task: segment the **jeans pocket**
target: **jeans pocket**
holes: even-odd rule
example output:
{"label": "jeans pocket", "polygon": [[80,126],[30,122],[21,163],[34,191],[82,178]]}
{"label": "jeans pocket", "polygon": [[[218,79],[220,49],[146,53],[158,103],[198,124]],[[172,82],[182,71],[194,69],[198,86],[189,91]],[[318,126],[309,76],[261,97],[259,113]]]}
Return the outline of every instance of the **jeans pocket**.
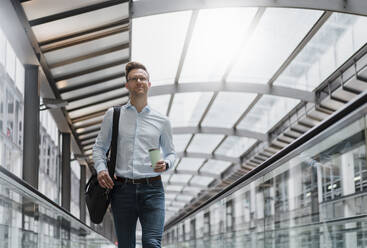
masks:
{"label": "jeans pocket", "polygon": [[150,186],[156,188],[163,188],[163,184],[161,180],[155,180],[157,181],[152,181],[150,182]]}

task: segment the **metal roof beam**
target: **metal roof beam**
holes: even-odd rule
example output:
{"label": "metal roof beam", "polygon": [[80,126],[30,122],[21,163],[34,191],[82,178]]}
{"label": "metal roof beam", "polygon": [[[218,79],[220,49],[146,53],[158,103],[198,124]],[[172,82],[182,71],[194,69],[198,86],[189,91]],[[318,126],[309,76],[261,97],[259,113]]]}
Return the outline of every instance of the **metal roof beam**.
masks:
{"label": "metal roof beam", "polygon": [[195,183],[189,182],[190,183],[178,182],[168,182],[167,186],[168,185],[171,185],[186,186],[198,188],[203,189],[207,189],[207,186],[205,185],[203,185]]}
{"label": "metal roof beam", "polygon": [[238,7],[266,7],[289,8],[295,8],[319,10],[325,10],[367,16],[367,1],[355,0],[332,0],[334,1],[326,0],[300,0],[296,1],[292,0],[276,0],[278,1],[270,0],[229,0],[225,1],[217,0],[203,0],[199,1],[195,0],[175,1],[167,0],[155,0],[153,5],[150,0],[141,0],[139,1],[133,1],[131,6],[132,10],[132,17],[134,18],[172,12],[213,8]]}
{"label": "metal roof beam", "polygon": [[314,103],[316,98],[315,93],[308,91],[282,86],[270,85],[265,84],[247,83],[234,83],[228,82],[224,84],[221,82],[208,82],[204,83],[189,83],[174,85],[175,84],[170,85],[154,86],[150,88],[149,93],[150,96],[155,96],[159,95],[176,93],[199,92],[221,92],[225,91],[230,92],[239,92],[261,94],[271,95],[291,98]]}
{"label": "metal roof beam", "polygon": [[221,177],[221,175],[220,174],[216,174],[208,172],[201,172],[200,170],[198,171],[183,170],[179,169],[181,170],[171,171],[167,171],[166,174],[180,175],[184,175],[201,176],[210,177],[216,179],[220,179]]}
{"label": "metal roof beam", "polygon": [[129,27],[127,26],[122,26],[124,27],[120,27],[110,30],[109,30],[95,34],[77,39],[75,39],[61,43],[57,43],[54,45],[47,46],[43,46],[41,49],[43,53],[51,52],[57,50],[77,45],[87,42],[107,37],[113,35],[129,31]]}
{"label": "metal roof beam", "polygon": [[71,120],[73,124],[78,122],[87,120],[102,116],[103,116],[108,109],[109,108],[104,108],[106,109],[103,109],[99,111],[93,113],[87,114],[80,116],[72,118]]}
{"label": "metal roof beam", "polygon": [[107,82],[115,79],[122,78],[126,75],[125,74],[124,72],[122,73],[120,73],[109,76],[91,81],[86,82],[78,84],[79,85],[71,86],[59,89],[60,94],[66,93],[72,91],[81,89],[92,86]]}
{"label": "metal roof beam", "polygon": [[95,102],[89,104],[83,105],[73,108],[67,109],[67,110],[69,113],[75,111],[85,108],[86,108],[101,104],[114,100],[121,98],[121,100],[122,100],[129,96],[129,93],[124,93],[110,98]]}
{"label": "metal roof beam", "polygon": [[111,92],[116,90],[123,89],[125,85],[123,84],[121,85],[117,85],[102,89],[103,90],[100,90],[73,97],[64,99],[66,101],[69,103],[85,99],[91,97],[95,96],[100,95]]}
{"label": "metal roof beam", "polygon": [[[188,48],[192,38],[192,36],[196,22],[198,15],[198,11],[194,11],[191,16],[189,25],[187,29],[185,39],[180,58],[178,67],[176,72],[175,81],[175,85],[178,85],[179,79],[180,78],[184,62],[187,54]],[[166,115],[169,116],[173,102],[174,97],[174,93],[172,93],[170,98],[169,105],[167,109]]]}
{"label": "metal roof beam", "polygon": [[50,70],[51,69],[71,64],[85,60],[96,57],[104,55],[111,53],[129,48],[129,43],[124,43],[116,46],[103,49],[87,54],[80,56],[79,56],[65,60],[49,65]]}
{"label": "metal roof beam", "polygon": [[183,192],[174,190],[169,190],[165,189],[165,192],[168,194],[177,194],[184,195],[195,196],[198,194],[194,192],[184,191]]}
{"label": "metal roof beam", "polygon": [[98,121],[91,122],[83,125],[77,126],[74,125],[75,129],[77,130],[83,128],[87,128],[89,127],[98,125],[102,123],[102,120],[98,120]]}
{"label": "metal roof beam", "polygon": [[[79,136],[88,134],[99,131],[100,130],[100,126],[95,128],[94,128],[87,131],[82,132],[78,133],[80,132],[77,133],[78,135]],[[76,128],[77,130],[80,128]]]}
{"label": "metal roof beam", "polygon": [[123,25],[125,25],[129,24],[129,19],[127,18],[125,18],[120,20],[112,22],[107,24],[92,28],[81,31],[58,37],[39,42],[39,47],[49,45],[53,43],[59,42],[85,35],[93,33],[112,28]]}
{"label": "metal roof beam", "polygon": [[77,77],[91,73],[106,69],[116,66],[125,64],[126,63],[129,61],[128,58],[124,58],[126,59],[121,59],[107,64],[96,66],[92,68],[89,68],[84,70],[71,73],[62,75],[55,78],[55,80],[56,82],[69,79],[76,77]]}
{"label": "metal roof beam", "polygon": [[96,139],[98,135],[96,134],[97,135],[93,135],[85,138],[81,138],[79,139],[83,146],[83,142],[90,140],[95,140]]}
{"label": "metal roof beam", "polygon": [[98,10],[104,8],[110,7],[127,2],[129,1],[127,0],[109,0],[111,1],[107,1],[83,7],[51,15],[39,18],[29,21],[30,25],[30,26],[34,26],[44,24],[50,22],[57,21],[62,19],[79,15]]}
{"label": "metal roof beam", "polygon": [[182,153],[177,153],[177,156],[180,157],[199,158],[210,159],[217,160],[228,161],[234,163],[241,163],[241,159],[237,157],[232,157],[221,155],[216,155],[204,153],[196,152],[180,152]]}
{"label": "metal roof beam", "polygon": [[233,136],[245,137],[252,138],[263,141],[267,141],[269,139],[268,138],[267,134],[257,132],[243,129],[226,128],[218,127],[200,127],[202,128],[196,127],[173,127],[172,130],[173,130],[173,134],[195,134],[199,133],[214,134],[221,134]]}

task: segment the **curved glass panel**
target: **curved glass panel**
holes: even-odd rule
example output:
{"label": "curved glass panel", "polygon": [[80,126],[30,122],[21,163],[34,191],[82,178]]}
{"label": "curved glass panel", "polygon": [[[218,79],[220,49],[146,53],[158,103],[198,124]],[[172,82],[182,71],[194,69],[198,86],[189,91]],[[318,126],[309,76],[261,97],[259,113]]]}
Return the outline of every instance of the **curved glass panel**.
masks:
{"label": "curved glass panel", "polygon": [[129,53],[130,52],[126,49],[110,53],[103,55],[87,59],[77,62],[58,67],[51,69],[51,72],[54,77],[55,78],[68,74],[77,72],[93,68],[98,66],[102,66],[106,64],[110,63],[123,59],[128,59]]}
{"label": "curved glass panel", "polygon": [[74,86],[90,82],[95,80],[102,79],[106,77],[124,72],[125,68],[125,64],[121,65],[120,65],[112,67],[102,70],[86,74],[76,77],[65,80],[59,81],[56,84],[59,89],[61,89],[67,87]]}
{"label": "curved glass panel", "polygon": [[73,33],[78,32],[111,23],[128,17],[128,4],[126,3],[115,5],[115,6],[104,8],[94,11],[87,12],[82,14],[73,16],[66,18],[61,19],[32,27],[32,29],[39,42],[62,36]]}
{"label": "curved glass panel", "polygon": [[129,37],[128,32],[124,32],[98,39],[72,46],[61,49],[59,49],[45,53],[44,54],[49,65],[57,63],[80,56],[87,55],[94,52],[103,50],[129,42]]}
{"label": "curved glass panel", "polygon": [[204,186],[208,186],[214,179],[210,177],[202,176],[194,176],[192,179],[193,182],[195,182],[195,184]]}
{"label": "curved glass panel", "polygon": [[167,110],[169,101],[170,99],[170,95],[163,95],[159,96],[149,97],[148,103],[154,110],[159,112],[164,115],[166,115]]}
{"label": "curved glass panel", "polygon": [[124,94],[128,94],[128,90],[125,88],[121,87],[120,89],[115,90],[99,94],[94,96],[82,98],[79,100],[73,101],[69,103],[66,107],[66,109],[71,109],[86,105],[94,103],[100,101],[102,101],[107,98],[111,98],[116,96]]}
{"label": "curved glass panel", "polygon": [[299,100],[281,97],[278,97],[266,95],[261,98],[251,110],[243,120],[239,123],[238,128],[242,128],[254,131],[265,133],[279,121],[292,109],[299,103]]}
{"label": "curved glass panel", "polygon": [[203,93],[199,92],[193,93],[179,93],[175,94],[172,106],[169,116],[171,121],[171,125],[175,127],[186,126],[197,126],[205,109],[209,102],[212,96],[212,92],[207,92]]}
{"label": "curved glass panel", "polygon": [[230,136],[225,139],[225,140],[219,147],[216,151],[215,154],[228,156],[233,157],[238,157],[240,156],[248,150],[251,146],[255,144],[257,140],[255,139],[248,138],[244,137]]}
{"label": "curved glass panel", "polygon": [[170,182],[181,183],[188,183],[192,177],[192,175],[184,174],[173,174],[171,178],[170,177]]}
{"label": "curved glass panel", "polygon": [[172,84],[176,76],[178,66],[184,43],[186,32],[191,16],[191,11],[187,11],[183,12],[179,12],[138,18],[132,20],[132,60],[141,62],[145,65],[150,73],[150,78],[153,86],[165,84]]}
{"label": "curved glass panel", "polygon": [[206,162],[200,170],[201,173],[207,173],[220,175],[223,172],[231,165],[231,162],[215,160],[208,160],[208,162]]}
{"label": "curved glass panel", "polygon": [[187,145],[192,135],[190,134],[175,134],[177,135],[173,135],[173,145],[174,143],[176,153],[183,152]]}
{"label": "curved glass panel", "polygon": [[286,69],[275,82],[275,84],[306,90],[313,90],[333,72],[344,63],[346,59],[353,55],[359,48],[367,42],[367,34],[363,31],[367,24],[367,18],[363,17],[337,13],[333,13],[332,15]]}
{"label": "curved glass panel", "polygon": [[224,136],[224,135],[203,134],[196,134],[187,150],[189,152],[190,152],[211,153],[214,149],[217,146]]}
{"label": "curved glass panel", "polygon": [[226,92],[220,92],[216,98],[201,126],[209,126],[230,128],[234,126],[235,122],[238,120],[241,115],[248,107],[253,100],[257,94],[242,93]]}
{"label": "curved glass panel", "polygon": [[257,8],[221,8],[219,9],[200,10],[195,26],[181,75],[180,82],[201,82],[220,81],[224,74],[233,57],[241,45],[242,41],[245,37],[246,32],[256,12]]}
{"label": "curved glass panel", "polygon": [[176,169],[179,171],[192,171],[196,172],[202,165],[205,160],[206,159],[192,158],[182,158]]}
{"label": "curved glass panel", "polygon": [[312,27],[321,15],[322,11],[316,11],[297,9],[289,9],[267,8],[260,21],[254,33],[247,44],[241,49],[238,61],[229,75],[226,81],[231,81],[253,83],[261,83],[265,84],[271,78],[297,46]]}
{"label": "curved glass panel", "polygon": [[83,125],[85,125],[93,123],[98,121],[102,121],[104,117],[105,116],[100,116],[98,117],[97,117],[81,121],[74,123],[74,126],[77,128]]}
{"label": "curved glass panel", "polygon": [[179,185],[166,185],[165,188],[167,191],[175,191],[180,192],[183,188],[185,186]]}
{"label": "curved glass panel", "polygon": [[112,87],[116,87],[120,86],[121,90],[122,89],[124,88],[125,78],[118,78],[116,79],[107,81],[94,85],[92,85],[75,90],[64,93],[61,94],[62,98],[65,99],[81,96],[82,96],[85,94],[97,92],[104,89]]}
{"label": "curved glass panel", "polygon": [[194,196],[184,195],[179,195],[175,198],[178,200],[183,202],[187,202],[186,203],[191,201],[192,200]]}

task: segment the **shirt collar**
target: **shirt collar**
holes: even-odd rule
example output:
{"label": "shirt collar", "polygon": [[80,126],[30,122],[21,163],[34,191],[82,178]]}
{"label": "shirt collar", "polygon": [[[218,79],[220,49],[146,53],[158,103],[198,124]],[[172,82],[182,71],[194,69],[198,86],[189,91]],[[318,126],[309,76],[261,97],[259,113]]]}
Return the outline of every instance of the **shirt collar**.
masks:
{"label": "shirt collar", "polygon": [[[136,109],[135,106],[132,105],[130,100],[129,100],[126,105],[126,108],[131,109],[133,108]],[[143,108],[142,112],[149,112],[151,111],[151,107],[148,105],[147,105]]]}

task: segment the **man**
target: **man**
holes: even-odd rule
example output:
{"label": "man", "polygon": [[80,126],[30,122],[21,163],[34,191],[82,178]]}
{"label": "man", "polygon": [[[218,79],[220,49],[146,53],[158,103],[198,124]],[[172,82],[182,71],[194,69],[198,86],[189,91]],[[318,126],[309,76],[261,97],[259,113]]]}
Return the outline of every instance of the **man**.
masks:
{"label": "man", "polygon": [[[176,156],[172,140],[171,126],[168,118],[150,108],[148,104],[148,91],[151,86],[149,75],[145,66],[136,62],[129,62],[125,67],[126,82],[125,87],[129,90],[130,96],[129,102],[121,108],[117,149],[115,176],[114,181],[110,178],[106,166],[106,154],[111,143],[113,114],[113,107],[106,112],[100,131],[93,149],[93,157],[98,176],[98,181],[101,187],[112,189],[111,194],[111,202],[119,248],[135,248],[135,234],[138,217],[142,227],[142,243],[144,248],[155,247],[160,247],[164,224],[165,205],[164,200],[164,191],[160,175],[163,172],[173,167]],[[150,161],[149,150],[153,148],[161,148],[163,152],[163,159],[152,165]]]}

